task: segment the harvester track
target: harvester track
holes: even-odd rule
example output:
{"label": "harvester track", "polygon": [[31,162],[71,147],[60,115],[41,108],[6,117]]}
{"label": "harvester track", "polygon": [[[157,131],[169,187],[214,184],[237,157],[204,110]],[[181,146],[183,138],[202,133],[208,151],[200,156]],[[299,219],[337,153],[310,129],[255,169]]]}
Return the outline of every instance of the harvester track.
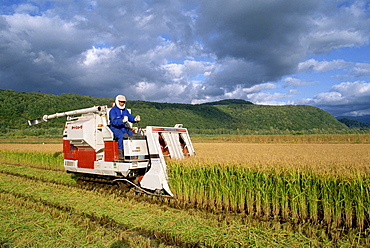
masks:
{"label": "harvester track", "polygon": [[153,193],[145,190],[141,188],[134,183],[126,179],[110,180],[99,178],[87,177],[79,176],[77,179],[77,187],[87,190],[91,190],[98,191],[102,192],[106,194],[111,194],[122,197],[129,198],[133,198],[137,201],[141,202],[143,201],[152,203],[156,204],[165,205],[176,208],[181,209],[178,199],[170,196]]}
{"label": "harvester track", "polygon": [[[56,213],[53,209],[63,212],[81,219],[85,218],[89,219],[90,222],[105,228],[110,231],[119,232],[127,232],[135,236],[139,235],[154,240],[157,244],[161,243],[167,245],[179,247],[200,247],[198,243],[186,243],[168,233],[151,230],[147,230],[144,228],[137,228],[125,225],[126,224],[119,223],[114,219],[104,215],[102,216],[98,216],[93,213],[87,212],[83,212],[81,213],[74,208],[70,206],[65,205],[62,203],[51,202],[41,198],[31,196],[20,192],[6,190],[0,188],[0,194],[7,194],[12,195],[17,198],[22,199],[26,202],[32,202],[40,207],[40,203],[44,208],[49,208],[51,212],[55,215]],[[101,193],[112,194],[128,197],[122,191],[117,188],[111,187],[105,182],[102,180],[97,180],[92,183],[90,179],[90,184],[82,187],[79,185],[70,185],[36,177],[17,173],[0,170],[0,174],[8,175],[13,177],[18,178],[22,181],[26,181],[28,180],[41,182],[50,185],[58,185],[58,187],[74,187],[89,191],[100,190]],[[112,181],[110,186],[114,186]],[[64,191],[68,192],[68,188]],[[81,179],[80,183],[84,182]],[[89,189],[92,185],[94,187]],[[95,187],[99,185],[99,188]]]}
{"label": "harvester track", "polygon": [[92,190],[94,187],[106,189],[109,191],[113,191],[114,193],[118,193],[114,191],[116,190],[122,194],[123,193],[130,191],[130,190],[139,194],[145,194],[151,196],[161,197],[165,198],[174,199],[174,197],[162,194],[149,191],[142,188],[133,182],[127,179],[123,178],[113,179],[113,180],[101,178],[84,176],[77,176],[77,184],[81,186],[88,185],[92,185]]}
{"label": "harvester track", "polygon": [[[75,187],[91,191],[98,191],[105,194],[110,194],[121,197],[128,198],[133,198],[137,201],[140,202],[144,201],[156,204],[165,205],[179,209],[184,208],[183,204],[180,204],[179,200],[175,198],[170,196],[153,193],[142,189],[132,182],[124,179],[124,184],[121,179],[115,181],[102,178],[81,176],[73,176],[76,180],[76,184],[74,185],[69,184],[58,181],[52,180],[38,176],[32,176],[25,174],[18,173],[4,170],[0,170],[0,173],[11,175],[32,180],[35,180],[47,183],[51,183],[64,186]],[[5,164],[15,166],[26,166],[42,170],[48,171],[50,169],[30,165],[22,164],[2,163]]]}

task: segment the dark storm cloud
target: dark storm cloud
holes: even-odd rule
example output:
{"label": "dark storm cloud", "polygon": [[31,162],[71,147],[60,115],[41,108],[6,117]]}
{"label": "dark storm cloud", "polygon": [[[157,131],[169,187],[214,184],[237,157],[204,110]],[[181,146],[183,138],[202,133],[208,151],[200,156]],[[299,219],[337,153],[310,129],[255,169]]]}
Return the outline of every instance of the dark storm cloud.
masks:
{"label": "dark storm cloud", "polygon": [[[181,9],[177,9],[168,2],[149,6],[143,1],[101,1],[95,4],[85,1],[80,1],[75,4],[57,2],[53,4],[53,8],[45,11],[39,15],[32,15],[25,13],[26,9],[36,8],[36,6],[24,5],[20,7],[15,6],[13,15],[3,15],[0,24],[2,36],[1,41],[1,55],[2,74],[1,87],[6,89],[9,84],[14,90],[37,91],[52,93],[70,92],[81,94],[101,96],[102,91],[104,96],[113,95],[141,81],[146,81],[167,84],[169,79],[165,79],[161,65],[166,63],[167,58],[184,56],[189,46],[184,43],[187,39],[180,40],[180,35],[192,32],[186,21],[187,17],[181,14]],[[166,45],[161,35],[169,33],[173,39],[179,40],[172,48]],[[182,46],[182,51],[176,46]],[[23,10],[18,14],[19,9]]]}
{"label": "dark storm cloud", "polygon": [[[178,0],[164,1],[130,0],[94,1],[84,0],[48,1],[38,0],[33,2],[23,1],[5,1],[0,9],[0,88],[22,91],[38,91],[55,94],[72,93],[104,97],[113,97],[119,93],[128,95],[129,99],[174,102],[198,102],[236,97],[247,99],[252,89],[274,89],[271,84],[286,76],[302,71],[308,63],[304,63],[308,55],[330,51],[337,48],[367,44],[369,33],[369,19],[366,13],[366,1],[346,2],[342,5],[337,1],[302,0],[244,1],[233,0],[191,1]],[[259,91],[252,94],[257,99],[282,96],[287,94],[258,95]],[[358,75],[367,68],[365,64],[358,67]],[[315,68],[321,63],[313,61]]]}
{"label": "dark storm cloud", "polygon": [[[312,14],[317,8],[317,1],[297,1],[293,0],[289,1],[225,1],[218,0],[204,2],[201,8],[199,17],[197,33],[202,37],[204,41],[217,56],[220,59],[231,57],[240,59],[245,68],[255,72],[243,81],[235,80],[235,84],[242,83],[251,85],[265,81],[270,81],[278,79],[282,76],[294,72],[297,64],[306,55],[301,43],[301,39],[311,29],[310,24],[310,18]],[[255,71],[256,66],[260,69]],[[220,81],[224,80],[221,75]]]}

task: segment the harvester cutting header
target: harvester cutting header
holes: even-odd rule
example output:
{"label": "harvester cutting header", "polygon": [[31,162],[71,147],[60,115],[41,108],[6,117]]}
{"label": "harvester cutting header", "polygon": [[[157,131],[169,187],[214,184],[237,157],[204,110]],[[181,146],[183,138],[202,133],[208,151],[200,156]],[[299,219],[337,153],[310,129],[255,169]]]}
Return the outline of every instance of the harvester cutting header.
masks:
{"label": "harvester cutting header", "polygon": [[[125,107],[125,102],[119,103],[117,95],[115,106],[121,103],[121,107],[116,107],[98,106],[49,115],[45,115],[41,118],[28,121],[29,125],[33,125],[53,119],[66,116],[67,119],[63,133],[63,143],[64,167],[67,172],[86,177],[96,177],[133,186],[141,191],[153,194],[173,196],[168,184],[168,178],[165,157],[180,159],[195,155],[192,143],[187,130],[177,123],[174,127],[164,127],[148,126],[144,128],[132,127],[132,123],[140,121],[140,116],[133,117]],[[121,133],[116,129],[122,129]]]}

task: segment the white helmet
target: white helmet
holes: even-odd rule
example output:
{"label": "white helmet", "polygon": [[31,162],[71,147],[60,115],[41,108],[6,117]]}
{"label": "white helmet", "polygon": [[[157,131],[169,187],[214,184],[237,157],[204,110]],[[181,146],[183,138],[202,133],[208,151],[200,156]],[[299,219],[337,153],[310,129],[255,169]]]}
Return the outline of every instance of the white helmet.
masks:
{"label": "white helmet", "polygon": [[125,96],[121,95],[117,95],[115,101],[115,105],[119,108],[123,110],[124,108],[125,110],[125,104],[122,106],[120,106],[119,102],[122,101],[126,102],[126,100]]}

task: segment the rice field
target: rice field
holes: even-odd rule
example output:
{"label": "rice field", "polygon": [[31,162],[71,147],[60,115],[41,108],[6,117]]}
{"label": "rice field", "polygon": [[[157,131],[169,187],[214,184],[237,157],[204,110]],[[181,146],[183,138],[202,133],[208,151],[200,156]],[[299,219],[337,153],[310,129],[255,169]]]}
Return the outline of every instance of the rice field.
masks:
{"label": "rice field", "polygon": [[[290,141],[285,137],[266,137],[262,143],[255,142],[259,137],[249,143],[235,137],[228,140],[212,140],[193,143],[197,156],[181,160],[167,160],[170,179],[169,183],[172,191],[177,199],[176,204],[186,208],[190,207],[217,214],[233,214],[250,217],[263,221],[274,221],[280,223],[287,223],[309,236],[321,236],[323,233],[332,240],[338,240],[345,235],[351,234],[352,239],[362,239],[361,244],[365,246],[370,245],[370,240],[367,238],[370,226],[370,146],[369,136],[355,137],[309,137],[297,143],[293,139],[298,137],[292,136]],[[16,160],[20,163],[26,163],[56,170],[62,170],[62,144],[0,144],[0,162]],[[311,227],[316,227],[313,232]]]}
{"label": "rice field", "polygon": [[194,145],[197,156],[180,162],[189,165],[206,165],[210,166],[215,165],[226,166],[230,165],[256,169],[260,170],[271,169],[283,169],[288,170],[313,171],[318,174],[337,174],[342,176],[345,174],[349,176],[358,173],[366,175],[370,173],[370,144],[284,144],[278,143],[274,144],[232,143],[195,143]]}

